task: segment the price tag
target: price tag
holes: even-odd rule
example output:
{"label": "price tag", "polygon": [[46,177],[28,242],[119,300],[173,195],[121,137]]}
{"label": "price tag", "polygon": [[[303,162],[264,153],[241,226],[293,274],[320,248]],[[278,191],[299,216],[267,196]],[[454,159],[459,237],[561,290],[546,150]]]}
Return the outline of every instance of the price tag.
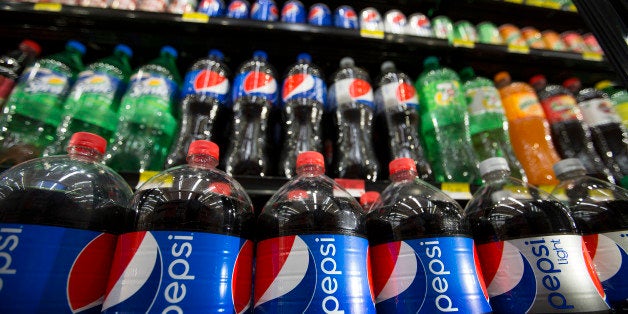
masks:
{"label": "price tag", "polygon": [[144,171],[139,174],[139,179],[137,184],[135,188],[137,189],[142,185],[148,181],[148,180],[160,172],[156,171]]}
{"label": "price tag", "polygon": [[447,182],[441,183],[441,190],[443,191],[451,197],[457,200],[469,200],[472,196],[470,190],[470,185],[467,183]]}
{"label": "price tag", "polygon": [[360,197],[361,195],[365,193],[365,182],[364,180],[356,179],[346,179],[336,178],[335,182],[349,192],[350,195],[354,197]]}
{"label": "price tag", "polygon": [[526,3],[526,5],[532,6],[543,7],[546,5],[546,1],[542,0],[527,0]]}
{"label": "price tag", "polygon": [[507,47],[508,52],[514,53],[525,54],[529,54],[530,52],[530,50],[528,46],[510,45],[508,45],[508,49]]}
{"label": "price tag", "polygon": [[563,202],[567,202],[568,200],[568,198],[565,192],[564,188],[560,187],[562,188],[555,189],[551,189],[553,190],[548,192],[548,193],[552,193],[552,196],[556,197],[558,199]]}
{"label": "price tag", "polygon": [[554,189],[555,189],[555,185],[539,185],[538,187],[540,190],[551,194]]}
{"label": "price tag", "polygon": [[523,0],[504,0],[504,2],[508,2],[512,3],[521,4],[523,3]]}
{"label": "price tag", "polygon": [[196,12],[185,12],[187,13],[183,13],[182,18],[183,21],[189,22],[202,23],[206,23],[209,21],[209,17],[207,14]]}
{"label": "price tag", "polygon": [[586,60],[597,61],[602,61],[603,59],[603,55],[593,52],[585,52],[583,53],[582,54],[582,58]]}
{"label": "price tag", "polygon": [[473,48],[475,47],[475,43],[471,41],[456,39],[454,39],[453,42],[453,46],[456,47],[460,47]]}
{"label": "price tag", "polygon": [[33,9],[37,11],[41,11],[60,12],[62,9],[62,4],[58,3],[35,3]]}
{"label": "price tag", "polygon": [[384,37],[384,31],[378,30],[371,30],[361,29],[360,31],[360,35],[363,37],[374,38],[379,39],[383,39]]}

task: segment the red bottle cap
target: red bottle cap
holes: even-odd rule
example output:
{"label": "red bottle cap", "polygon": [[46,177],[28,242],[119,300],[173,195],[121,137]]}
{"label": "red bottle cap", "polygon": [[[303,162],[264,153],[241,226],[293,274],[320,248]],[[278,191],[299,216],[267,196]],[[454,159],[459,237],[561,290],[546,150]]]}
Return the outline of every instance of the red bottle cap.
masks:
{"label": "red bottle cap", "polygon": [[31,49],[32,50],[38,55],[41,53],[41,48],[39,44],[34,41],[30,40],[23,40],[20,44],[20,48],[23,46],[25,46]]}
{"label": "red bottle cap", "polygon": [[91,148],[96,150],[102,154],[104,154],[106,149],[107,141],[99,135],[87,132],[77,132],[72,135],[67,147],[82,146]]}
{"label": "red bottle cap", "polygon": [[189,147],[187,156],[199,154],[208,155],[218,160],[219,158],[219,147],[213,142],[205,140],[197,140],[192,142]]}
{"label": "red bottle cap", "polygon": [[304,165],[316,165],[321,167],[324,169],[325,167],[324,162],[324,158],[322,154],[318,152],[314,151],[308,151],[300,153],[297,157],[296,166],[297,168]]}
{"label": "red bottle cap", "polygon": [[416,169],[416,165],[414,160],[410,158],[399,158],[395,159],[389,163],[389,174],[391,175],[400,171],[404,171],[411,170],[415,172],[417,171]]}
{"label": "red bottle cap", "polygon": [[545,76],[540,74],[532,77],[531,77],[529,81],[530,85],[534,86],[537,84],[547,85],[547,80]]}
{"label": "red bottle cap", "polygon": [[575,77],[574,77],[566,79],[563,83],[563,86],[568,88],[572,85],[575,89],[579,89],[581,86],[581,80]]}
{"label": "red bottle cap", "polygon": [[368,191],[361,195],[359,202],[361,206],[366,206],[364,205],[370,204],[375,202],[379,199],[380,195],[381,194],[375,191]]}

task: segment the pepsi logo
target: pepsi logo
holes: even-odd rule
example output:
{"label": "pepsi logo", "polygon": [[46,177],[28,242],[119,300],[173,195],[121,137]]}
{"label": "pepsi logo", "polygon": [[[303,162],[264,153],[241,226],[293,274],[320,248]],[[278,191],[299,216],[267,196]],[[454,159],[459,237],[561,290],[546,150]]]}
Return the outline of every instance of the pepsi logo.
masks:
{"label": "pepsi logo", "polygon": [[254,245],[252,241],[246,240],[239,252],[235,264],[231,282],[232,290],[232,299],[234,306],[235,313],[238,314],[245,313],[250,308],[251,302],[251,290],[252,276],[251,265],[253,265],[253,253]]}
{"label": "pepsi logo", "polygon": [[487,289],[486,284],[480,264],[479,256],[478,255],[476,247],[474,243],[473,250],[473,259],[476,272],[477,273],[481,288],[484,296],[487,301],[489,300],[489,295]]}
{"label": "pepsi logo", "polygon": [[311,9],[308,16],[308,19],[311,20],[322,18],[324,17],[325,13],[324,9],[320,7],[315,7]]}
{"label": "pepsi logo", "polygon": [[343,16],[344,14],[344,17],[350,20],[355,20],[357,19],[357,15],[355,11],[351,10],[345,10]]}
{"label": "pepsi logo", "polygon": [[275,79],[272,75],[260,72],[253,72],[248,73],[244,79],[243,86],[244,92],[248,94],[253,93],[260,93],[270,95],[274,94],[277,90],[277,84]]}
{"label": "pepsi logo", "polygon": [[404,83],[399,84],[395,92],[396,97],[399,102],[402,103],[407,103],[418,104],[418,100],[416,90],[413,86],[409,84],[404,82]]}
{"label": "pepsi logo", "polygon": [[207,70],[203,70],[198,73],[194,79],[193,85],[194,89],[197,93],[207,93],[211,92],[213,93],[226,95],[229,89],[229,83],[227,78],[219,73],[214,71]]}
{"label": "pepsi logo", "polygon": [[273,4],[270,8],[270,13],[271,17],[275,18],[276,19],[279,13],[278,10],[278,8]]}
{"label": "pepsi logo", "polygon": [[360,100],[373,101],[373,94],[371,86],[367,81],[360,79],[354,79],[349,86],[349,91],[350,97],[354,100]]}
{"label": "pepsi logo", "polygon": [[260,8],[260,6],[257,2],[255,3],[254,3],[251,9],[251,15],[256,15]]}
{"label": "pepsi logo", "polygon": [[246,12],[247,10],[247,6],[244,2],[240,1],[234,1],[229,5],[228,10],[231,12]]}
{"label": "pepsi logo", "polygon": [[391,17],[391,22],[395,24],[400,25],[406,24],[406,18],[403,14],[399,13],[394,13]]}
{"label": "pepsi logo", "polygon": [[315,88],[315,80],[313,76],[308,74],[294,74],[285,79],[283,86],[282,93],[282,98],[284,102],[290,99],[298,94],[304,93]]}
{"label": "pepsi logo", "polygon": [[420,28],[424,28],[428,26],[429,26],[429,22],[427,18],[422,16],[418,18],[417,18],[415,22],[415,25]]}
{"label": "pepsi logo", "polygon": [[414,250],[407,243],[400,241],[375,246],[371,248],[371,258],[373,265],[377,271],[373,275],[373,286],[376,304],[398,296],[408,289],[415,280],[419,264]]}
{"label": "pepsi logo", "polygon": [[289,2],[283,7],[282,11],[282,15],[285,16],[290,16],[298,14],[298,11],[301,9],[295,3]]}
{"label": "pepsi logo", "polygon": [[622,252],[621,248],[615,243],[615,241],[602,234],[585,235],[584,238],[587,250],[598,274],[599,280],[603,282],[615,276],[620,270],[623,263]]}
{"label": "pepsi logo", "polygon": [[[594,269],[592,260],[587,249],[586,244],[583,237],[582,242],[582,250],[583,256],[585,263],[589,276],[592,280],[599,295],[603,298],[605,298],[605,293],[595,269]],[[612,250],[614,246],[615,251],[617,248],[616,244],[611,240],[607,238],[611,243],[607,243],[605,239],[601,239],[602,242],[606,242],[602,245],[607,245]],[[618,258],[617,261],[621,262],[621,255],[613,257]],[[598,243],[600,243],[600,237],[598,238]],[[600,254],[604,256],[604,253]],[[616,268],[619,270],[619,267]]]}
{"label": "pepsi logo", "polygon": [[370,10],[366,12],[363,15],[363,21],[366,22],[378,22],[380,19],[380,17],[378,13],[374,11]]}

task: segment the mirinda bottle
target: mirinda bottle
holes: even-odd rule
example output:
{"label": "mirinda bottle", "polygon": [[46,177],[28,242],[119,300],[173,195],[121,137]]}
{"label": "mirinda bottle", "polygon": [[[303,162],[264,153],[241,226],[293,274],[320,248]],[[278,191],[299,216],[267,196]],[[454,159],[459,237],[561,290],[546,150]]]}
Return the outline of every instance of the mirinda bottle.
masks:
{"label": "mirinda bottle", "polygon": [[548,123],[534,89],[528,84],[521,82],[512,82],[509,72],[500,72],[495,75],[494,80],[502,98],[502,102],[509,125],[509,135],[516,156],[528,177],[528,183],[535,185],[555,185],[559,182],[555,178],[552,168],[553,163],[557,162],[561,159],[553,147]]}

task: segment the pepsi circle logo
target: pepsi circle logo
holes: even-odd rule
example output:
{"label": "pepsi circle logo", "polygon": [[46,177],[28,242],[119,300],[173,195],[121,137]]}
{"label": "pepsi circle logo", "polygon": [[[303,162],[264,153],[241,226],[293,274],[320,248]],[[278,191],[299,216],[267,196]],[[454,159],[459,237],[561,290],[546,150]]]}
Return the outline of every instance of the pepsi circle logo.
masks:
{"label": "pepsi circle logo", "polygon": [[409,84],[404,82],[404,83],[399,84],[395,92],[397,100],[401,103],[411,103],[415,104],[418,103],[416,90],[413,86]]}
{"label": "pepsi circle logo", "polygon": [[393,23],[398,25],[405,24],[406,22],[406,17],[399,13],[395,13],[392,17],[391,19]]}
{"label": "pepsi circle logo", "polygon": [[415,251],[407,243],[400,241],[376,246],[372,248],[372,261],[377,270],[373,277],[373,284],[375,299],[377,303],[396,297],[408,289],[412,284],[417,276],[418,265],[419,265]]}
{"label": "pepsi circle logo", "polygon": [[239,13],[245,12],[247,11],[247,7],[246,4],[240,1],[234,1],[229,5],[228,10],[231,12],[241,12]]}
{"label": "pepsi circle logo", "polygon": [[356,79],[349,85],[349,93],[352,99],[357,100],[362,100],[373,101],[373,95],[371,85],[367,81],[360,79]]}
{"label": "pepsi circle logo", "polygon": [[250,308],[251,300],[251,290],[252,276],[251,265],[253,265],[253,247],[254,245],[252,241],[247,240],[241,248],[236,260],[232,277],[232,297],[235,313],[239,314],[245,312]]}
{"label": "pepsi circle logo", "polygon": [[193,85],[194,89],[197,93],[206,93],[210,92],[224,95],[228,93],[229,87],[229,83],[227,78],[219,73],[214,71],[207,70],[203,70],[198,73],[194,79]]}
{"label": "pepsi circle logo", "polygon": [[265,94],[270,95],[274,94],[277,90],[277,84],[275,79],[272,75],[260,72],[249,72],[244,79],[243,84],[243,88],[246,93],[261,93]]}
{"label": "pepsi circle logo", "polygon": [[355,11],[351,10],[345,10],[344,13],[344,17],[350,20],[354,20],[357,19],[357,15]]}
{"label": "pepsi circle logo", "polygon": [[299,7],[295,4],[291,2],[285,5],[282,10],[282,15],[284,16],[295,15],[298,13],[299,9]]}
{"label": "pepsi circle logo", "polygon": [[279,13],[277,7],[273,4],[270,8],[270,13],[271,17],[275,19],[277,18]]}
{"label": "pepsi circle logo", "polygon": [[363,16],[363,20],[366,22],[375,22],[379,21],[379,14],[371,10],[372,11],[365,12],[367,13]]}
{"label": "pepsi circle logo", "polygon": [[306,74],[294,74],[285,79],[282,91],[282,100],[286,101],[291,98],[298,94],[306,92],[313,89],[315,84],[315,81],[312,75]]}
{"label": "pepsi circle logo", "polygon": [[320,18],[323,18],[325,11],[320,7],[315,7],[311,9],[308,16],[308,19],[312,20]]}

